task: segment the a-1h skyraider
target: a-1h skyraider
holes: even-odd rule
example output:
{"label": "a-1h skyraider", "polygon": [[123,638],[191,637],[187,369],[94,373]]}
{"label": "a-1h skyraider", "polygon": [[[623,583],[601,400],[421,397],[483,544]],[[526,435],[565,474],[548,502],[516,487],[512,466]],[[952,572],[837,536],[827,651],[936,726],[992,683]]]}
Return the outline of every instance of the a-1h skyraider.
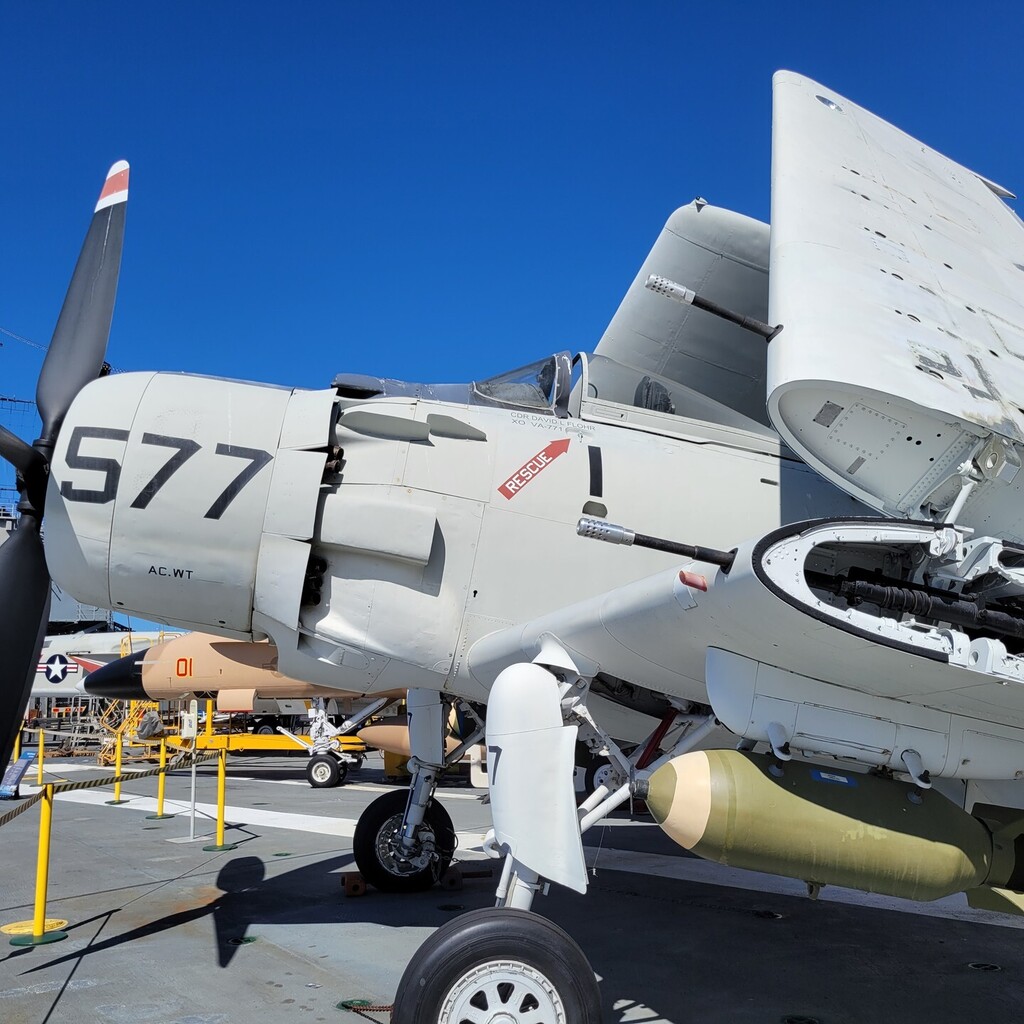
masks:
{"label": "a-1h skyraider", "polygon": [[[1024,877],[1017,853],[1024,828],[1024,367],[1024,232],[1002,187],[951,161],[826,88],[788,72],[775,80],[771,227],[698,200],[673,214],[593,354],[560,353],[514,373],[465,385],[431,386],[342,374],[324,391],[300,391],[175,374],[133,373],[99,379],[114,296],[128,168],[112,169],[39,381],[43,436],[32,448],[5,434],[1,449],[22,475],[21,524],[0,554],[6,599],[0,629],[5,657],[4,739],[12,735],[35,660],[50,572],[79,599],[234,638],[271,637],[286,675],[349,691],[409,687],[414,778],[402,807],[368,808],[355,856],[396,891],[429,887],[452,857],[450,821],[432,795],[445,761],[443,734],[452,704],[485,721],[494,829],[486,847],[505,861],[496,905],[440,928],[408,965],[397,999],[394,1021],[599,1021],[598,987],[578,945],[530,908],[548,881],[586,891],[581,833],[632,794],[644,799],[671,836],[703,856],[806,880],[925,900],[965,890],[974,903],[1015,908]],[[572,787],[576,743],[610,757],[613,774],[577,808]],[[696,750],[718,721],[733,735],[727,749]],[[45,500],[47,556],[38,535]]]}

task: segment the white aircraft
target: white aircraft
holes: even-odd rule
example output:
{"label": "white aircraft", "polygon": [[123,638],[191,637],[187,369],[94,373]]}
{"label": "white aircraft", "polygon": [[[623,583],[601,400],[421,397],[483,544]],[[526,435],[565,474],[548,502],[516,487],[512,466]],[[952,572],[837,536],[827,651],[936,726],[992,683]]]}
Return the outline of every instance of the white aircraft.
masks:
{"label": "white aircraft", "polygon": [[104,665],[134,653],[141,652],[153,645],[177,635],[160,632],[136,632],[109,619],[89,622],[49,623],[49,631],[42,644],[30,693],[31,698],[78,697],[89,696],[83,684],[88,676]]}
{"label": "white aircraft", "polygon": [[[431,795],[446,762],[443,732],[451,705],[486,729],[494,829],[486,848],[505,859],[497,907],[460,917],[434,934],[408,964],[393,1021],[599,1021],[598,987],[578,945],[530,908],[548,882],[587,889],[581,832],[632,795],[644,797],[668,833],[703,856],[804,879],[924,900],[966,890],[973,902],[1015,908],[1024,879],[1015,848],[1024,828],[1024,474],[1019,473],[1024,435],[1024,233],[1003,188],[937,153],[823,86],[785,71],[775,77],[771,227],[698,201],[674,213],[593,354],[560,354],[495,379],[435,387],[343,374],[323,391],[299,391],[175,374],[133,373],[100,379],[123,227],[127,165],[112,169],[39,381],[42,438],[32,448],[5,434],[0,447],[23,478],[20,528],[0,550],[0,573],[22,596],[0,619],[6,667],[4,736],[21,708],[51,572],[71,594],[154,620],[277,644],[280,672],[317,684],[368,693],[408,686],[414,773],[408,797],[390,793],[366,809],[353,842],[359,867],[378,886],[399,890],[430,886],[453,854],[452,824]],[[615,772],[577,809],[572,792],[576,741],[610,757]],[[719,722],[733,735],[725,749],[696,750]],[[38,537],[45,500],[47,560]]]}

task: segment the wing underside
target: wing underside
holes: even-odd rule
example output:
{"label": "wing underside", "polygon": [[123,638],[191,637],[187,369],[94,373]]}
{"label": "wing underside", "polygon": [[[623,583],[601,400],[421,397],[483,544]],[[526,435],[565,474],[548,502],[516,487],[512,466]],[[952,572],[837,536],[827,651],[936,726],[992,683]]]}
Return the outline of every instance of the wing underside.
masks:
{"label": "wing underside", "polygon": [[[957,521],[1009,538],[1024,540],[1024,474],[1018,474],[1024,415],[1024,229],[1004,200],[1011,194],[824,87],[790,72],[779,72],[774,81],[771,254],[768,320],[784,327],[768,348],[768,413],[784,438],[826,477],[873,506],[896,516],[943,518],[956,504]],[[960,495],[972,475],[976,480],[968,495]]]}

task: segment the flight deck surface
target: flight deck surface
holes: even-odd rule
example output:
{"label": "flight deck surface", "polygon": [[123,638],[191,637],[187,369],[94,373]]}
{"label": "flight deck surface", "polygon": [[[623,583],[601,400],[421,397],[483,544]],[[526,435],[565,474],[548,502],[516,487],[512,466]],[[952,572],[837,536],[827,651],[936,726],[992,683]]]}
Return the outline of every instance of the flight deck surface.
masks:
{"label": "flight deck surface", "polygon": [[[166,790],[170,819],[154,820],[156,779],[125,782],[120,806],[108,806],[110,789],[83,789],[56,797],[47,917],[67,920],[68,940],[32,949],[0,945],[0,1020],[5,1024],[248,1024],[253,1021],[355,1024],[365,1018],[337,1006],[347,999],[389,1005],[405,966],[423,939],[455,914],[492,905],[495,880],[481,876],[494,864],[475,849],[491,821],[483,792],[455,782],[437,790],[459,833],[463,889],[345,897],[342,874],[353,869],[352,836],[359,813],[388,786],[376,756],[342,788],[312,790],[303,778],[303,757],[232,757],[228,764],[226,841],[238,848],[218,854],[202,850],[213,841],[216,763],[199,766],[195,841],[189,843],[189,772],[171,773]],[[813,902],[801,883],[722,868],[684,855],[648,818],[621,813],[585,835],[591,890],[585,897],[556,889],[534,906],[578,940],[599,975],[605,1022],[772,1024],[786,1020],[826,1024],[1017,1021],[1024,1001],[1023,920],[969,910],[961,896],[923,906],[829,889]],[[0,925],[31,919],[39,811],[32,809],[1,829]],[[47,760],[47,779],[86,779],[104,774],[85,761]],[[386,1011],[368,1017],[386,1023]]]}

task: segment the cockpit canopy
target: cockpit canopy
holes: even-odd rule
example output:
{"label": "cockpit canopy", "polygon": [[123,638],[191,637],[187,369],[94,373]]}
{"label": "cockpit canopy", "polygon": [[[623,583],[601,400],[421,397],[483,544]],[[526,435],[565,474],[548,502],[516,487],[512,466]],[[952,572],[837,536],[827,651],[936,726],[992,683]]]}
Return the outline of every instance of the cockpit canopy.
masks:
{"label": "cockpit canopy", "polygon": [[332,383],[340,397],[361,400],[380,397],[418,398],[469,405],[495,406],[563,417],[568,416],[568,405],[572,382],[572,358],[569,352],[560,352],[546,358],[492,377],[466,384],[421,384],[355,374],[339,374]]}

